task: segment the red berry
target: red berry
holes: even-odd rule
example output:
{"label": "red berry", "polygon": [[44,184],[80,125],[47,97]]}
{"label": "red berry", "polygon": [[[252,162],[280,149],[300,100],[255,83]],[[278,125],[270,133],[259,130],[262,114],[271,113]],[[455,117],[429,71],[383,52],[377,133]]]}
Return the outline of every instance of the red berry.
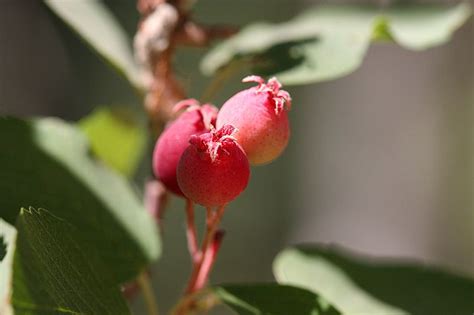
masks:
{"label": "red berry", "polygon": [[207,104],[200,106],[196,100],[191,99],[182,101],[175,106],[174,110],[177,111],[187,107],[187,110],[181,114],[178,118],[169,124],[158,139],[156,143],[153,155],[153,170],[156,177],[160,179],[167,189],[176,194],[184,196],[178,184],[176,176],[176,170],[180,157],[189,144],[190,137],[194,135],[199,135],[208,131],[214,126],[217,113],[217,108]]}
{"label": "red berry", "polygon": [[183,154],[178,165],[177,174],[179,185],[185,196],[197,203],[207,207],[218,206],[224,205],[236,198],[246,187],[248,183],[250,174],[249,163],[245,153],[232,136],[235,130],[234,126],[226,125],[218,130],[211,130],[211,132],[196,136],[191,137],[190,141],[190,145]]}
{"label": "red berry", "polygon": [[235,135],[236,139],[245,151],[251,164],[257,165],[267,163],[277,158],[285,148],[288,142],[290,133],[289,124],[287,113],[291,106],[291,98],[288,92],[280,89],[282,86],[275,77],[269,79],[266,84],[262,77],[254,76],[250,76],[243,79],[243,82],[257,82],[258,86],[244,90],[236,94],[226,101],[220,110],[217,118],[216,127],[219,128],[226,124],[230,124],[239,129]]}

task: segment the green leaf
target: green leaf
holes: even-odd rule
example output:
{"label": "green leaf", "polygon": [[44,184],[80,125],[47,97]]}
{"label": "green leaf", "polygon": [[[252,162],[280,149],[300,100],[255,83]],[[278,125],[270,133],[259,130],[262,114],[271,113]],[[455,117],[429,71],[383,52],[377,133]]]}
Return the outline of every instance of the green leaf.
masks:
{"label": "green leaf", "polygon": [[145,124],[145,120],[141,118],[137,112],[129,108],[123,107],[104,107],[97,109],[91,114],[83,119],[78,123],[80,127],[88,137],[93,153],[108,166],[128,177],[133,176],[143,156],[146,147],[147,135]]}
{"label": "green leaf", "polygon": [[274,272],[277,282],[298,286],[315,292],[332,304],[344,314],[384,315],[399,314],[406,314],[419,315],[423,314],[438,315],[450,314],[455,315],[470,314],[474,308],[474,281],[465,277],[457,276],[441,270],[410,262],[404,261],[382,259],[360,256],[338,248],[314,245],[291,248],[284,251],[278,256],[274,264]]}
{"label": "green leaf", "polygon": [[456,6],[451,7],[447,7],[431,4],[422,5],[416,4],[409,4],[402,6],[401,5],[395,6],[388,11],[386,15],[388,31],[397,43],[407,48],[415,50],[421,50],[442,44],[448,41],[453,33],[457,29],[468,19],[471,14],[471,10],[468,3],[461,3]]}
{"label": "green leaf", "polygon": [[75,1],[53,0],[44,0],[45,4],[87,43],[96,52],[129,80],[131,84],[138,88],[140,87],[138,70],[133,58],[130,42],[126,34],[114,16],[101,0],[85,0]]}
{"label": "green leaf", "polygon": [[5,239],[3,235],[0,235],[0,262],[5,258],[7,249],[7,244]]}
{"label": "green leaf", "polygon": [[94,252],[83,246],[76,236],[75,228],[44,210],[22,209],[18,218],[16,226],[18,231],[14,259],[12,305],[17,314],[45,315],[56,314],[124,315],[130,313],[117,285],[110,275],[110,267],[106,267]]}
{"label": "green leaf", "polygon": [[6,198],[0,198],[0,217],[11,223],[15,223],[19,207],[33,205],[48,209],[77,228],[82,239],[88,244],[96,247],[105,263],[113,268],[118,283],[132,278],[146,265],[158,258],[160,251],[159,235],[153,219],[146,211],[130,186],[125,179],[97,162],[89,156],[87,139],[77,128],[60,120],[52,119],[38,119],[28,121],[4,117],[0,122],[0,146],[2,150],[0,157],[0,190]]}
{"label": "green leaf", "polygon": [[326,303],[319,300],[317,295],[309,291],[299,288],[286,285],[270,284],[256,284],[254,285],[228,285],[217,287],[214,291],[218,297],[240,315],[286,315],[290,314],[305,315],[336,315],[340,314],[337,310]]}
{"label": "green leaf", "polygon": [[1,219],[0,220],[0,241],[0,245],[3,249],[3,259],[0,259],[0,314],[5,315],[13,314],[10,305],[11,286],[12,268],[15,244],[16,236],[16,229],[11,225]]}
{"label": "green leaf", "polygon": [[376,40],[392,40],[409,49],[425,49],[448,41],[452,33],[463,24],[470,15],[470,7],[467,3],[451,7],[436,5],[400,5],[382,10],[370,5],[325,5],[310,9],[290,21],[279,24],[258,23],[248,26],[235,36],[223,42],[206,55],[201,64],[201,69],[205,74],[212,75],[224,67],[236,61],[247,63],[251,66],[253,72],[263,75],[275,75],[285,84],[304,84],[329,80],[344,76],[356,70],[361,64],[371,41]]}

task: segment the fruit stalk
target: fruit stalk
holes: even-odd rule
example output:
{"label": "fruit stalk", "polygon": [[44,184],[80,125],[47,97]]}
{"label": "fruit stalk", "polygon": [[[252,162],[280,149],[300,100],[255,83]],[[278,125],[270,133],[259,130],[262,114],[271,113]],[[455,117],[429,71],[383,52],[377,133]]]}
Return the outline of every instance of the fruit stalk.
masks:
{"label": "fruit stalk", "polygon": [[203,260],[199,272],[197,276],[196,285],[194,285],[198,288],[203,288],[208,281],[209,276],[213,266],[216,260],[216,257],[222,243],[223,238],[226,233],[222,230],[217,230],[213,237],[212,242],[207,250],[203,256]]}
{"label": "fruit stalk", "polygon": [[195,264],[184,295],[171,313],[175,315],[183,315],[187,314],[189,310],[196,306],[196,300],[200,294],[199,294],[208,281],[208,277],[213,266],[224,235],[223,230],[217,230],[225,210],[225,205],[221,205],[214,212],[211,207],[206,207],[207,218],[206,219],[206,233],[201,248],[201,253],[199,261]]}
{"label": "fruit stalk", "polygon": [[[216,257],[217,251],[220,245],[220,238],[217,246],[213,246],[217,230],[225,210],[225,205],[223,205],[218,207],[216,211],[212,211],[208,207],[207,228],[201,248],[201,252],[202,254],[198,263],[194,265],[192,273],[186,289],[186,294],[191,294],[202,288],[207,282],[207,277],[209,274],[211,268]],[[201,271],[203,266],[208,270]],[[206,274],[206,277],[201,277]]]}
{"label": "fruit stalk", "polygon": [[194,207],[194,203],[190,199],[186,199],[186,211],[187,227],[186,234],[187,236],[188,248],[193,265],[199,262],[201,256],[201,252],[198,247],[197,234],[195,224]]}

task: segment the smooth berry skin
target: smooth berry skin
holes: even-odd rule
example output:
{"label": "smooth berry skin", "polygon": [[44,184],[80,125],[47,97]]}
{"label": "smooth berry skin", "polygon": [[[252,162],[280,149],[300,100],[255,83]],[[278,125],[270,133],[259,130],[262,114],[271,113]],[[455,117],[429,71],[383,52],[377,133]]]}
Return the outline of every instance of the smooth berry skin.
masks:
{"label": "smooth berry skin", "polygon": [[235,135],[236,139],[243,148],[246,153],[249,160],[252,165],[260,165],[268,163],[279,157],[286,147],[288,143],[290,135],[290,129],[287,111],[291,105],[291,97],[287,92],[281,89],[281,84],[274,78],[270,79],[267,84],[262,78],[255,76],[249,76],[242,81],[247,82],[256,82],[260,85],[242,91],[236,94],[226,101],[220,110],[217,118],[216,127],[219,128],[226,124],[230,124],[236,127],[238,130]]}
{"label": "smooth berry skin", "polygon": [[222,206],[225,205],[237,197],[247,186],[250,175],[250,168],[248,160],[244,151],[231,135],[235,130],[232,126],[227,125],[222,128],[199,136],[193,136],[190,141],[190,144],[183,154],[180,160],[177,171],[177,176],[180,187],[186,197],[195,202],[206,207]]}
{"label": "smooth berry skin", "polygon": [[178,184],[176,174],[176,170],[181,156],[189,144],[189,139],[194,135],[199,135],[207,132],[214,126],[217,113],[217,108],[208,104],[201,106],[197,105],[197,101],[191,100],[187,100],[177,104],[174,110],[179,110],[186,106],[191,105],[187,110],[180,115],[177,119],[170,123],[157,140],[153,154],[153,170],[155,175],[164,185],[171,192],[179,196],[184,196]]}

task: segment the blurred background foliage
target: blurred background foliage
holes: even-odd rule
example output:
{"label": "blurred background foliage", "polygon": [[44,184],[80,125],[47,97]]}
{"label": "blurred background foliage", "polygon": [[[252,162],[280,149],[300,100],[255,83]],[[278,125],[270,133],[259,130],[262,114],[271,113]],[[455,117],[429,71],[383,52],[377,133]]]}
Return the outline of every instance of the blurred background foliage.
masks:
{"label": "blurred background foliage", "polygon": [[[227,233],[212,279],[216,283],[272,281],[272,260],[285,245],[303,242],[320,242],[337,243],[369,254],[408,257],[444,266],[465,274],[474,275],[474,89],[473,48],[474,26],[472,16],[447,44],[419,52],[411,51],[397,45],[381,42],[370,46],[360,68],[344,78],[310,85],[289,88],[294,100],[294,108],[290,114],[293,134],[289,147],[283,156],[270,165],[252,169],[252,179],[246,192],[229,207],[223,223]],[[100,60],[82,41],[41,3],[34,0],[4,0],[0,6],[0,115],[55,116],[74,121],[80,120],[100,106],[120,106],[132,110],[140,109],[142,102],[128,82]],[[162,234],[164,256],[151,270],[159,304],[168,309],[181,291],[190,269],[185,243],[183,202],[174,198],[166,214]],[[319,1],[261,0],[221,1],[199,0],[194,10],[196,19],[207,24],[222,23],[242,26],[257,21],[284,22]],[[190,97],[200,98],[211,79],[200,72],[199,65],[205,53],[204,49],[190,48],[178,51],[175,63],[178,75],[184,84]],[[104,2],[116,16],[131,39],[139,19],[134,1],[108,0]],[[212,101],[218,105],[241,88],[240,78],[249,73],[244,70],[228,81]],[[145,158],[133,179],[140,190],[150,170],[150,162]],[[143,310],[142,300],[137,299],[133,308]],[[116,161],[117,168],[127,174],[132,173]],[[82,125],[92,133],[91,123],[83,120]],[[141,146],[131,136],[130,147]],[[119,133],[127,126],[121,125],[115,129]],[[449,5],[457,1],[443,1]]]}

